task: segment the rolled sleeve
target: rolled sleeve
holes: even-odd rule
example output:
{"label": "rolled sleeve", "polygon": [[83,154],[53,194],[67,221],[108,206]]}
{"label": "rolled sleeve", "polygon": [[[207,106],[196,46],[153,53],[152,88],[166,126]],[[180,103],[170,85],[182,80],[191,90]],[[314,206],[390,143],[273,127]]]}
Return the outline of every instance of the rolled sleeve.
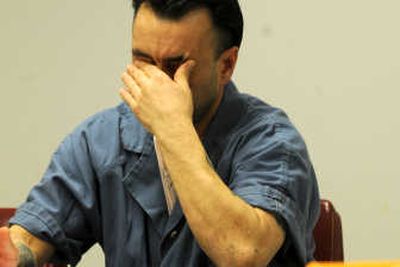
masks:
{"label": "rolled sleeve", "polygon": [[51,261],[57,263],[70,263],[74,265],[79,262],[81,253],[79,249],[82,245],[80,242],[67,237],[61,226],[53,216],[44,208],[32,202],[27,202],[20,206],[15,216],[10,220],[10,224],[16,224],[21,226],[37,237],[52,244],[56,249],[55,253]]}
{"label": "rolled sleeve", "polygon": [[66,137],[52,157],[51,161],[40,183],[31,190],[25,203],[19,207],[14,217],[10,219],[10,224],[19,224],[35,236],[52,244],[56,249],[52,262],[76,264],[86,250],[96,242],[92,221],[99,220],[97,213],[96,189],[95,172],[93,171],[84,127],[78,127],[73,133]]}
{"label": "rolled sleeve", "polygon": [[281,254],[288,250],[296,251],[298,262],[304,264],[312,258],[313,248],[312,232],[318,215],[319,199],[315,176],[303,141],[298,133],[289,125],[281,125],[267,126],[263,125],[254,129],[250,132],[251,138],[245,137],[234,161],[234,173],[230,186],[233,192],[249,204],[262,209],[274,215],[277,220],[282,226],[286,233],[285,243],[281,249]]}

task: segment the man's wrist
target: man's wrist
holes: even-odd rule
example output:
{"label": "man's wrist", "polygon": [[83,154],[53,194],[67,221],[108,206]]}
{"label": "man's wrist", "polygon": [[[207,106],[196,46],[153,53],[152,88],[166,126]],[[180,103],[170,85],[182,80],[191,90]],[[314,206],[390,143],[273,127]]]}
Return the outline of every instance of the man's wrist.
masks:
{"label": "man's wrist", "polygon": [[180,128],[176,125],[172,126],[180,129],[177,130],[171,129],[163,132],[159,135],[155,135],[157,139],[166,164],[168,167],[170,163],[174,165],[178,164],[185,164],[180,167],[186,166],[190,166],[190,168],[203,164],[204,162],[207,163],[207,156],[196,129],[191,121],[188,124],[182,124]]}
{"label": "man's wrist", "polygon": [[17,242],[16,247],[18,250],[19,255],[18,260],[18,267],[35,267],[37,266],[34,255],[32,251],[29,247],[22,243],[18,243]]}
{"label": "man's wrist", "polygon": [[196,132],[192,121],[188,119],[177,119],[173,121],[167,126],[163,125],[164,126],[155,128],[153,133],[157,138],[159,140],[175,140],[173,141],[179,140],[183,137],[194,132]]}

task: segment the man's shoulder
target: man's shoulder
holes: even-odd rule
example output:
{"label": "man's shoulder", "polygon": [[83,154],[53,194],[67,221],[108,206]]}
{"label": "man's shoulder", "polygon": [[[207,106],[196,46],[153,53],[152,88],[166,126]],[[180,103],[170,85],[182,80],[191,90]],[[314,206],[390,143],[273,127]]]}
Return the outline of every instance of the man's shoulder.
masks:
{"label": "man's shoulder", "polygon": [[119,105],[103,109],[91,115],[82,121],[78,126],[78,127],[89,128],[94,126],[98,126],[102,124],[114,124],[119,121],[122,116],[124,112],[124,108],[122,104],[117,104]]}
{"label": "man's shoulder", "polygon": [[262,145],[280,146],[284,146],[287,151],[306,151],[306,146],[303,138],[301,134],[294,125],[285,111],[268,103],[260,98],[246,93],[237,92],[233,94],[232,99],[237,98],[231,102],[236,102],[241,103],[240,105],[236,104],[237,107],[241,106],[242,108],[236,114],[234,125],[229,132],[230,139],[233,142],[246,146],[258,147]]}
{"label": "man's shoulder", "polygon": [[85,120],[75,129],[74,133],[80,135],[84,134],[87,138],[87,140],[92,147],[121,147],[130,151],[140,152],[143,148],[147,136],[147,132],[139,121],[125,103],[121,103],[116,106],[100,111],[91,116]]}
{"label": "man's shoulder", "polygon": [[272,127],[272,128],[283,126],[290,128],[295,128],[292,123],[287,114],[284,110],[278,107],[272,105],[265,101],[259,97],[252,95],[246,93],[238,92],[235,97],[237,102],[241,102],[241,106],[242,106],[240,114],[238,114],[236,129],[241,129],[247,132],[255,128],[262,129],[266,130]]}
{"label": "man's shoulder", "polygon": [[86,118],[77,126],[75,130],[89,132],[97,131],[99,130],[103,131],[112,130],[116,130],[123,124],[125,120],[129,120],[132,124],[139,123],[134,117],[132,113],[129,108],[123,103],[118,104],[118,105],[101,110]]}

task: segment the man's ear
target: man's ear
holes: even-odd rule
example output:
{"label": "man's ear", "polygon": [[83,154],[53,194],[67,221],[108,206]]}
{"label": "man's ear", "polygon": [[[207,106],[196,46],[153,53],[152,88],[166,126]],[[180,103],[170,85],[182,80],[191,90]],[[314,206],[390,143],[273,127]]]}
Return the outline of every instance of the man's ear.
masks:
{"label": "man's ear", "polygon": [[223,87],[231,80],[236,64],[238,56],[239,48],[235,46],[226,50],[219,56],[218,63],[219,82],[219,84]]}

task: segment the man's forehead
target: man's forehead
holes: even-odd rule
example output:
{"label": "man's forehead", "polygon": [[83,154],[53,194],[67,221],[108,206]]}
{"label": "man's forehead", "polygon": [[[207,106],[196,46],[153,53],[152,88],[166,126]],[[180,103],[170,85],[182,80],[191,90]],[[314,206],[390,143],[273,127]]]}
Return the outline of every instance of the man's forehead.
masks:
{"label": "man's forehead", "polygon": [[154,11],[150,5],[144,3],[138,10],[133,22],[133,29],[140,28],[147,30],[159,27],[168,28],[172,29],[177,28],[181,31],[188,30],[189,34],[191,32],[197,33],[206,31],[210,31],[213,27],[212,19],[209,11],[205,8],[197,8],[189,12],[181,17],[173,18],[161,15]]}
{"label": "man's forehead", "polygon": [[[168,57],[179,56],[183,54],[192,52],[191,50],[196,49],[212,38],[210,33],[212,26],[208,12],[200,9],[192,11],[180,19],[176,20],[163,18],[159,16],[148,6],[144,6],[139,9],[133,24],[133,40],[132,48],[151,54],[155,57]],[[158,55],[153,55],[156,50]]]}
{"label": "man's forehead", "polygon": [[133,55],[145,55],[150,56],[154,59],[161,59],[177,57],[190,54],[198,46],[194,45],[190,45],[188,41],[189,37],[188,36],[168,35],[158,32],[154,32],[148,31],[143,33],[138,32],[133,35],[132,44],[132,49]]}

